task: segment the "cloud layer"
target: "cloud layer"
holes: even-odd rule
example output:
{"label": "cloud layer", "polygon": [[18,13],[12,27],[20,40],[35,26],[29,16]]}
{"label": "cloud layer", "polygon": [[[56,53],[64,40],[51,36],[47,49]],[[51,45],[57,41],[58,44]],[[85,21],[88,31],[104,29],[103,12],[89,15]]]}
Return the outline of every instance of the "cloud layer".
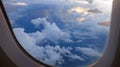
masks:
{"label": "cloud layer", "polygon": [[65,47],[67,48],[63,47],[58,46],[60,45],[52,46],[45,44],[46,46],[45,47],[41,46],[37,46],[36,43],[37,42],[35,38],[32,36],[31,36],[27,33],[25,33],[23,28],[15,28],[14,31],[17,38],[24,49],[30,54],[37,59],[43,62],[51,65],[55,65],[56,63],[60,63],[59,64],[64,62],[63,55],[71,58],[72,59],[77,59],[81,61],[82,61],[86,60],[78,55],[74,54],[71,53],[72,47]]}
{"label": "cloud layer", "polygon": [[[70,34],[66,32],[63,32],[55,23],[51,23],[47,21],[45,17],[43,18],[39,18],[31,20],[31,23],[35,25],[35,27],[36,27],[42,24],[44,27],[45,28],[41,31],[39,31],[31,33],[26,33],[24,29],[25,28],[15,28],[13,29],[16,36],[18,40],[24,49],[31,55],[37,59],[43,62],[51,65],[62,64],[65,62],[67,62],[62,58],[66,57],[70,59],[82,61],[86,61],[86,59],[76,53],[76,54],[72,52],[75,48],[75,50],[80,52],[84,54],[85,55],[91,56],[92,57],[96,57],[101,56],[100,52],[96,51],[95,49],[83,47],[72,47],[66,46],[68,47],[63,47],[59,46],[62,44],[57,43],[61,40],[68,43],[68,42],[70,43],[74,42],[70,39]],[[51,41],[57,44],[53,46],[49,45],[49,43],[42,45],[41,44],[41,43],[46,41],[47,40]],[[41,45],[36,45],[39,44]],[[77,35],[76,33],[75,35]]]}

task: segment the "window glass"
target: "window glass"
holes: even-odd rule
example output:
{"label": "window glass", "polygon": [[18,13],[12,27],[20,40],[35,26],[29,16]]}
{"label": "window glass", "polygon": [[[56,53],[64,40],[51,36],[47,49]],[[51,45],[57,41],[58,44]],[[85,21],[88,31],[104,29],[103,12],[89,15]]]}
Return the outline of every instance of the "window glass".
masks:
{"label": "window glass", "polygon": [[9,19],[14,33],[16,37],[21,45],[31,56],[40,61],[48,65],[51,65],[57,67],[86,67],[90,64],[94,63],[95,62],[100,58],[102,57],[106,44],[108,37],[110,26],[112,4],[112,0],[2,0]]}

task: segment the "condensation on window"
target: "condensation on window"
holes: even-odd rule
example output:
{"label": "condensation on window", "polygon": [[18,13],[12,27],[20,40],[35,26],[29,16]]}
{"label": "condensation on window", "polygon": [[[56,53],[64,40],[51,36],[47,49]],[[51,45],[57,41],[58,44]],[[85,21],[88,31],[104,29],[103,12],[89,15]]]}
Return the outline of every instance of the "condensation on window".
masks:
{"label": "condensation on window", "polygon": [[2,0],[7,14],[12,27],[14,33],[19,42],[24,49],[32,56],[36,59],[48,65],[50,65],[58,67],[86,67],[90,64],[94,63],[95,62],[100,58],[102,57],[108,38],[110,26],[111,18],[112,4],[112,0]]}

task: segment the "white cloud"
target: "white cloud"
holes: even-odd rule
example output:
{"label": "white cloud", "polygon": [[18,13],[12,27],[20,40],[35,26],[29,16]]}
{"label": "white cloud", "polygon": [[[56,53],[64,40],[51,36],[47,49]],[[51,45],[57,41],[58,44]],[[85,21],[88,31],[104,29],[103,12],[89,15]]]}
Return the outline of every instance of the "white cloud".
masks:
{"label": "white cloud", "polygon": [[[32,23],[35,25],[39,25],[38,26],[41,24],[45,26],[43,30],[41,32],[39,31],[31,33],[27,33],[23,31],[25,30],[22,28],[15,28],[14,31],[16,35],[17,38],[23,47],[34,57],[45,63],[52,65],[55,65],[57,63],[64,63],[64,60],[62,55],[63,55],[70,58],[75,60],[77,59],[81,61],[85,61],[85,59],[78,55],[74,54],[71,53],[71,52],[73,49],[73,47],[69,47],[65,48],[66,47],[60,47],[59,45],[53,46],[51,46],[47,44],[44,45],[48,45],[44,47],[40,46],[36,46],[37,42],[39,44],[43,41],[41,40],[48,39],[52,41],[57,41],[57,39],[64,39],[62,40],[66,39],[70,40],[70,39],[69,35],[70,36],[69,34],[66,38],[65,34],[66,36],[66,32],[62,32],[57,26],[55,23],[51,23],[49,22],[44,18],[38,18],[33,20],[32,19]],[[76,50],[81,52],[86,55],[94,57],[98,57],[101,56],[101,53],[95,49],[83,47],[76,47]],[[84,35],[88,35],[90,34],[88,33],[83,33],[83,34],[79,32],[75,32],[77,33],[73,32],[76,33],[73,35],[76,35],[78,37]],[[94,34],[93,33],[89,33],[92,34],[93,34],[94,37]],[[82,27],[87,27],[85,26],[84,26]],[[36,22],[38,23],[35,23]]]}
{"label": "white cloud", "polygon": [[11,5],[13,5],[24,6],[29,5],[27,3],[23,2],[17,2],[15,3],[11,3]]}
{"label": "white cloud", "polygon": [[101,56],[101,53],[95,49],[83,47],[76,47],[76,50],[81,52],[86,55],[94,57],[98,57]]}
{"label": "white cloud", "polygon": [[[47,46],[42,47],[44,46],[37,46],[37,40],[35,39],[36,37],[31,36],[33,35],[28,35],[31,33],[26,33],[23,28],[15,28],[13,29],[16,36],[19,42],[24,49],[31,55],[37,59],[43,62],[51,65],[55,65],[57,63],[64,63],[64,60],[62,55],[63,55],[72,59],[76,59],[75,60],[77,59],[81,61],[82,61],[86,60],[80,56],[73,54],[70,52],[73,50],[72,47],[65,47],[67,48],[63,47],[58,46],[60,45],[52,46],[45,44]],[[39,34],[37,35],[41,37],[40,33],[38,31],[37,33],[39,33]],[[39,41],[39,38],[38,39]]]}
{"label": "white cloud", "polygon": [[73,59],[76,59],[81,61],[85,61],[85,59],[77,55],[70,55],[69,57]]}
{"label": "white cloud", "polygon": [[[35,36],[35,38],[39,38],[46,39],[51,40],[53,42],[57,42],[58,40],[62,40],[66,42],[72,42],[72,39],[71,41],[69,33],[65,32],[62,31],[55,23],[51,23],[47,21],[45,17],[44,18],[40,18],[34,19],[31,21],[34,25],[38,27],[39,25],[43,25],[44,27],[44,28],[40,33],[39,31],[35,33],[29,34]],[[40,40],[42,39],[38,39]],[[38,36],[38,34],[39,34],[39,35]]]}
{"label": "white cloud", "polygon": [[41,24],[46,25],[44,26],[49,26],[50,24],[51,23],[47,22],[46,17],[42,18],[39,18],[31,20],[31,24],[32,23],[37,27]]}
{"label": "white cloud", "polygon": [[[49,64],[54,64],[58,61],[61,60],[62,62],[62,57],[59,52],[55,51],[55,48],[57,51],[57,47],[47,46],[46,47],[38,46],[36,44],[36,40],[30,36],[29,37],[28,33],[25,33],[23,28],[16,28],[15,27],[14,32],[19,42],[24,49],[34,57],[37,59],[39,59],[39,60]],[[60,47],[58,48],[62,50]]]}
{"label": "white cloud", "polygon": [[35,39],[37,44],[39,44],[44,40],[45,40],[46,37],[45,34],[38,31],[37,32],[31,33],[28,34]]}
{"label": "white cloud", "polygon": [[62,57],[60,53],[60,52],[55,51],[56,47],[54,47],[47,45],[49,46],[44,47],[40,46],[36,46],[36,48],[32,49],[30,52],[31,55],[39,60],[43,62],[51,65],[55,65],[58,61],[61,62],[63,61]]}
{"label": "white cloud", "polygon": [[13,30],[16,36],[19,41],[19,42],[24,48],[25,49],[29,52],[34,46],[36,43],[35,39],[31,37],[26,33],[25,33],[23,28],[14,28]]}

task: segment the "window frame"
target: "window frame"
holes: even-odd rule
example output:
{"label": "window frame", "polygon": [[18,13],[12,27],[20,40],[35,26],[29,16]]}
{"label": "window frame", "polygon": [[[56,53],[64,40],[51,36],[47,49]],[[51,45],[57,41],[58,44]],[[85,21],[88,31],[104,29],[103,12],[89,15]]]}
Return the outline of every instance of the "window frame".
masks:
{"label": "window frame", "polygon": [[[43,65],[47,65],[45,67],[49,67],[51,66],[42,63],[35,59],[30,55],[21,47],[14,34],[12,31],[12,29],[9,22],[8,18],[6,14],[3,6],[1,0],[0,2],[0,46],[5,53],[10,59],[14,63],[19,67],[44,67]],[[120,20],[119,18],[120,16],[120,3],[119,5],[120,1],[118,0],[113,0],[113,7],[112,14],[111,23],[110,32],[107,45],[104,53],[102,58],[101,58],[96,62],[88,66],[89,67],[114,67],[114,62],[112,61],[114,61],[118,58],[115,58],[116,54],[117,54],[116,52],[117,50],[119,54],[119,51],[118,51],[120,48],[115,48],[119,46],[119,40],[120,36],[119,38],[120,32],[120,22],[119,24]]]}

